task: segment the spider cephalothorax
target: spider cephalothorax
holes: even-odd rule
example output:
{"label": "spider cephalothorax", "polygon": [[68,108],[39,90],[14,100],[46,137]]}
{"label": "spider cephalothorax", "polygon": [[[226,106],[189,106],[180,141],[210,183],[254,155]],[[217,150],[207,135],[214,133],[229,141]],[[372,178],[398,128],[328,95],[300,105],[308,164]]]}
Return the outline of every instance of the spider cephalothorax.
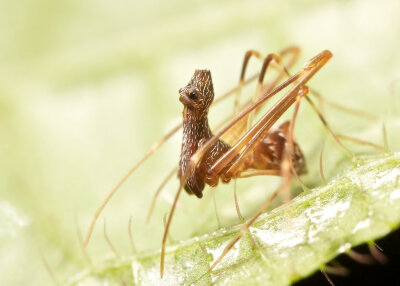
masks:
{"label": "spider cephalothorax", "polygon": [[[196,70],[192,78],[185,87],[179,90],[180,100],[184,104],[183,119],[183,136],[181,154],[178,176],[181,177],[185,172],[191,157],[198,149],[208,139],[212,137],[212,133],[208,123],[208,117],[207,119],[208,110],[214,98],[214,93],[210,70]],[[212,182],[207,180],[207,168],[222,154],[231,146],[219,139],[211,149],[207,153],[203,160],[192,172],[189,176],[185,185],[185,190],[190,194],[194,194],[201,199],[205,183],[213,185],[217,184],[219,178],[213,178]]]}

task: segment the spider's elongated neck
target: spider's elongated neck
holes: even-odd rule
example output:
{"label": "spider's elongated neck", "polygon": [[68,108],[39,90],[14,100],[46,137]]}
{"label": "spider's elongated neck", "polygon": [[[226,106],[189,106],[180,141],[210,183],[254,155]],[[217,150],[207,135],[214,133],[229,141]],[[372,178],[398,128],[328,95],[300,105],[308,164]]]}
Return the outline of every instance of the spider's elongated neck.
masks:
{"label": "spider's elongated neck", "polygon": [[191,109],[185,107],[183,111],[183,141],[189,141],[192,143],[198,144],[201,139],[209,139],[212,135],[211,130],[208,121],[207,112],[199,114],[198,112]]}
{"label": "spider's elongated neck", "polygon": [[[199,146],[212,136],[207,117],[209,108],[213,100],[214,96],[210,70],[196,70],[192,78],[187,85],[179,90],[180,95],[179,100],[184,104],[183,119],[183,133],[181,153],[178,176],[181,178],[186,171],[193,154],[198,150]],[[194,194],[201,199],[205,183],[205,167],[202,163],[198,162],[197,167],[189,172],[185,186],[185,190],[190,194]]]}
{"label": "spider's elongated neck", "polygon": [[[207,114],[200,116],[195,111],[190,109],[185,106],[183,114],[183,133],[181,153],[179,165],[179,178],[184,174],[192,156],[196,152],[199,147],[199,144],[202,139],[207,139],[213,136],[208,123]],[[204,188],[205,183],[201,170],[200,173],[196,172],[190,175],[187,181],[185,186],[185,190],[190,194],[194,194],[201,199],[202,195],[202,191]]]}
{"label": "spider's elongated neck", "polygon": [[189,108],[185,107],[183,114],[183,127],[182,150],[181,157],[188,159],[197,151],[199,142],[203,139],[207,139],[212,137],[212,133],[208,121],[207,112],[201,113],[198,112]]}

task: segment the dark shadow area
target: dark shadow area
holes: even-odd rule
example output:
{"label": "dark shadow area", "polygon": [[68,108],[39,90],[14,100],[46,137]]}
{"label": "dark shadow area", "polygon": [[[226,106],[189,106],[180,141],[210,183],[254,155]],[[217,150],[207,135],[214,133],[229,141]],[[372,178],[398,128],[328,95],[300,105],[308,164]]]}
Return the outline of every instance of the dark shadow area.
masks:
{"label": "dark shadow area", "polygon": [[[346,276],[339,276],[328,273],[329,277],[336,286],[349,285],[400,285],[400,230],[398,230],[377,241],[376,244],[382,249],[384,254],[389,261],[385,264],[379,264],[377,261],[375,264],[371,265],[362,264],[354,260],[347,255],[343,254],[334,259],[341,265],[349,270],[349,274]],[[320,285],[330,285],[329,283],[322,273],[319,271],[309,277],[293,284],[297,286]],[[362,245],[354,248],[354,251],[363,254],[370,254],[370,252],[367,245]]]}

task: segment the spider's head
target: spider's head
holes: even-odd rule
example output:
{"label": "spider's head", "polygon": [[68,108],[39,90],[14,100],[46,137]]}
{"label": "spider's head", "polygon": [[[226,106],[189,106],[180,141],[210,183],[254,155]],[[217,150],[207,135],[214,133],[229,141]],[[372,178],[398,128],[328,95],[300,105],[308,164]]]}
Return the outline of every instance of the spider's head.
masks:
{"label": "spider's head", "polygon": [[211,74],[209,70],[196,70],[192,78],[187,85],[179,90],[180,100],[184,105],[186,107],[202,113],[205,112],[206,114],[213,100],[214,96],[213,84],[212,83]]}

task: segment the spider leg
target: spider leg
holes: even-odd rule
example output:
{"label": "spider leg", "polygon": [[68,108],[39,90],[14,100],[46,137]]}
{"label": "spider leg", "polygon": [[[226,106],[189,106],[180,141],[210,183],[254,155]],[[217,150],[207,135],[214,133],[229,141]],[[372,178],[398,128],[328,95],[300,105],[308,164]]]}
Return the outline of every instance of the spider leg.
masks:
{"label": "spider leg", "polygon": [[[295,152],[294,141],[294,128],[302,97],[301,95],[297,97],[294,113],[293,111],[293,117],[290,125],[289,132],[285,137],[288,137],[289,149],[290,158],[294,157]],[[281,170],[251,170],[246,172],[248,174],[240,174],[241,178],[253,176],[267,175],[270,176],[281,176]],[[263,66],[259,79],[259,83],[263,81],[264,76],[269,63],[270,63],[273,58],[273,56],[268,55],[264,61]],[[289,160],[291,169],[296,178],[299,182],[303,189],[307,189],[299,177],[293,164],[292,158]],[[235,201],[236,207],[238,214],[240,214],[236,193],[236,179],[235,182]],[[290,191],[285,192],[285,202],[290,200]],[[289,76],[289,74],[286,69],[285,70]],[[248,120],[248,124],[251,122]],[[242,216],[239,215],[239,219]],[[262,84],[259,85],[261,88]],[[256,96],[259,91],[258,89]],[[252,113],[254,114],[254,110]]]}
{"label": "spider leg", "polygon": [[305,93],[301,93],[301,89],[296,101],[295,110],[293,114],[292,123],[289,128],[286,135],[289,144],[285,144],[284,151],[283,159],[281,163],[279,174],[284,178],[280,186],[272,195],[261,207],[258,211],[240,230],[239,234],[226,246],[221,254],[213,263],[210,267],[209,271],[212,271],[216,266],[223,258],[233,247],[247,232],[252,224],[256,221],[261,214],[265,212],[268,207],[277,196],[282,192],[288,192],[290,184],[292,179],[291,172],[295,171],[292,165],[292,154],[294,151],[294,142],[293,138],[294,130],[295,123],[299,108],[301,100]]}
{"label": "spider leg", "polygon": [[390,151],[389,146],[387,133],[385,123],[384,121],[382,124],[383,142],[384,140],[384,151],[387,153],[391,152]]}
{"label": "spider leg", "polygon": [[132,216],[130,216],[128,224],[128,231],[129,239],[133,254],[135,254],[137,251],[134,243],[132,229],[131,224],[132,226]]}
{"label": "spider leg", "polygon": [[[381,151],[385,149],[385,147],[360,139],[351,137],[346,135],[337,134],[333,132],[322,113],[316,106],[307,94],[306,99],[311,106],[315,113],[317,114],[324,126],[333,137],[336,142],[343,148],[350,157],[352,157],[352,152],[348,149],[341,143],[340,139],[350,141],[357,144],[362,145],[369,146],[376,149]],[[311,90],[310,93],[323,103],[324,103],[334,108],[356,116],[366,118],[364,119],[373,120],[377,117],[364,111],[346,107],[323,98],[317,91]]]}
{"label": "spider leg", "polygon": [[253,56],[259,59],[262,59],[261,55],[258,51],[254,50],[250,50],[246,52],[243,60],[241,72],[238,86],[234,103],[234,114],[236,114],[241,110],[239,109],[240,103],[241,91],[244,84],[245,75],[249,60]]}
{"label": "spider leg", "polygon": [[239,223],[241,223],[245,221],[245,220],[241,213],[239,205],[237,196],[236,183],[236,179],[234,179],[234,194],[235,206],[239,221]]}
{"label": "spider leg", "polygon": [[333,137],[335,140],[343,149],[350,157],[353,157],[353,153],[347,148],[343,145],[339,139],[333,131],[330,126],[327,122],[325,118],[313,102],[308,96],[305,96],[306,99],[320,119],[322,123],[324,126]]}
{"label": "spider leg", "polygon": [[190,173],[190,169],[191,171],[190,164],[185,173],[181,176],[180,185],[174,199],[173,204],[171,208],[171,210],[168,216],[168,219],[165,225],[163,238],[162,241],[161,253],[160,270],[160,275],[162,279],[164,272],[165,252],[165,247],[168,236],[169,230],[171,224],[172,218],[174,214],[178,200],[183,189],[186,183]]}
{"label": "spider leg", "polygon": [[58,280],[54,273],[53,269],[52,268],[43,254],[41,249],[39,249],[39,253],[41,260],[42,263],[45,269],[52,281],[53,285],[57,286],[60,285],[61,285]]}
{"label": "spider leg", "polygon": [[320,102],[321,104],[325,104],[337,110],[359,117],[369,120],[376,120],[378,117],[375,115],[368,112],[343,105],[333,101],[331,101],[323,97],[320,93],[313,89],[310,89],[310,94],[317,98]]}
{"label": "spider leg", "polygon": [[174,128],[170,131],[161,139],[153,144],[151,148],[137,161],[119,181],[112,189],[105,198],[95,213],[92,220],[88,231],[83,244],[84,250],[87,246],[99,216],[109,201],[121,186],[139,166],[145,161],[154,153],[171,137],[182,127],[179,125]]}
{"label": "spider leg", "polygon": [[171,171],[165,178],[157,189],[154,195],[146,218],[146,223],[148,223],[149,222],[153,212],[157,199],[162,190],[168,182],[173,176],[173,175],[177,173],[178,167],[173,168]]}
{"label": "spider leg", "polygon": [[234,178],[245,178],[257,176],[281,176],[281,172],[278,170],[257,170],[251,169],[253,170],[248,170],[244,171],[239,174]]}
{"label": "spider leg", "polygon": [[[281,184],[278,188],[266,202],[261,206],[257,212],[248,222],[243,225],[238,234],[224,249],[220,256],[215,259],[213,263],[210,267],[209,271],[212,271],[215,267],[223,258],[233,247],[247,232],[252,224],[256,221],[261,214],[263,214],[272,202],[278,195],[280,193],[285,190],[289,188],[291,181],[290,168],[290,164],[285,162],[290,160],[289,154],[285,154],[286,159],[282,161],[281,171],[284,179]],[[286,153],[288,152],[283,152]]]}
{"label": "spider leg", "polygon": [[[263,60],[259,52],[254,50],[248,50],[245,54],[243,61],[239,82],[237,87],[235,100],[234,107],[234,113],[238,115],[239,109],[240,111],[239,104],[241,95],[241,91],[246,82],[245,79],[245,75],[250,58],[253,56],[261,60]],[[299,47],[295,46],[289,46],[277,54],[278,61],[277,62],[280,68],[284,68],[283,69],[287,75],[288,73],[287,68],[291,67],[297,60],[301,51]],[[269,85],[269,89],[277,84],[281,79],[283,74],[280,72],[276,79]],[[281,59],[288,55],[292,55],[288,63],[282,63]],[[257,74],[250,78],[258,76],[260,79],[260,74]],[[259,95],[256,93],[255,97]]]}
{"label": "spider leg", "polygon": [[87,250],[83,249],[83,241],[82,234],[80,229],[78,217],[76,213],[75,214],[75,221],[76,231],[79,243],[80,248],[81,248],[82,253],[86,261],[90,267],[94,267],[93,266],[92,260]]}
{"label": "spider leg", "polygon": [[[289,159],[288,160],[290,167],[291,172],[295,177],[296,179],[304,189],[307,189],[297,173],[296,169],[293,163],[293,159],[291,158],[295,158],[295,148],[294,133],[295,125],[302,98],[306,94],[302,93],[304,94],[299,94],[299,96],[297,97],[295,106],[291,122],[289,126],[289,129],[285,135],[285,138],[287,138],[288,145],[286,147],[285,145],[284,153],[286,150]],[[286,202],[290,201],[291,197],[291,192],[290,194],[289,188],[288,188],[284,190],[285,202]],[[308,93],[308,88],[307,91]]]}
{"label": "spider leg", "polygon": [[[241,92],[244,82],[245,74],[249,60],[253,56],[263,61],[263,64],[260,72],[258,75],[258,81],[255,94],[249,101],[248,105],[254,104],[261,95],[269,91],[276,86],[283,76],[291,77],[287,68],[293,65],[299,56],[300,50],[298,47],[292,46],[283,50],[277,54],[269,54],[263,59],[258,51],[251,50],[247,51],[244,57],[239,83],[237,89],[234,107],[234,114],[237,115],[240,109],[239,103],[240,101]],[[252,112],[248,115],[247,120],[243,119],[240,124],[235,125],[235,133],[240,134],[244,129],[248,130],[253,122],[254,114],[259,110]],[[267,69],[270,66],[278,70],[278,74],[271,83],[264,86],[263,83]],[[289,54],[293,55],[292,56],[286,65],[283,61],[283,57]]]}
{"label": "spider leg", "polygon": [[107,243],[107,244],[115,256],[116,258],[120,258],[120,256],[118,252],[111,241],[107,233],[106,224],[106,220],[104,217],[103,230],[103,234],[105,239]]}
{"label": "spider leg", "polygon": [[[296,144],[294,140],[294,133],[296,121],[300,105],[303,98],[303,96],[298,96],[292,118],[289,130],[288,138],[290,151],[291,158],[296,158],[297,156]],[[298,182],[302,188],[304,192],[308,192],[310,190],[303,182],[300,178],[296,166],[295,167],[293,163],[295,161],[291,160],[290,161],[292,174],[293,174]],[[299,164],[297,165],[303,165],[305,169],[305,164],[303,161],[302,164],[297,163]],[[306,96],[308,95],[303,95]]]}
{"label": "spider leg", "polygon": [[337,137],[342,140],[346,140],[352,142],[356,144],[362,145],[369,146],[380,151],[386,151],[386,149],[385,145],[383,146],[378,145],[358,138],[354,138],[346,135],[340,134],[336,134]]}
{"label": "spider leg", "polygon": [[[276,54],[270,53],[272,54],[269,54],[264,58],[260,74],[259,75],[256,91],[255,95],[253,97],[251,102],[254,104],[257,100],[262,89],[264,79],[268,68],[272,61],[273,61],[281,66],[285,74],[289,77],[290,77],[289,73],[287,69],[283,64],[280,56]],[[254,119],[255,111],[251,111],[253,112],[250,112],[247,118],[247,130],[249,130],[250,129]]]}

